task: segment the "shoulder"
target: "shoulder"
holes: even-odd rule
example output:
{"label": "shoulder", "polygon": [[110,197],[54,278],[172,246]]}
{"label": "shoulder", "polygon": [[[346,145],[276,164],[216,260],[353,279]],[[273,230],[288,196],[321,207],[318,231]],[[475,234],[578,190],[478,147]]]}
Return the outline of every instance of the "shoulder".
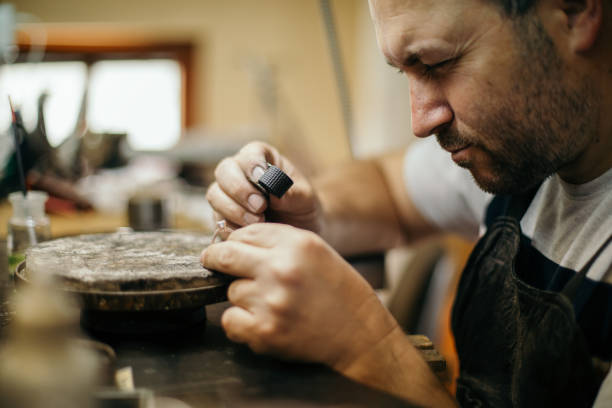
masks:
{"label": "shoulder", "polygon": [[485,210],[492,196],[479,189],[468,171],[457,166],[451,159],[449,154],[440,148],[433,136],[413,143],[408,149],[405,155],[403,170],[403,175],[408,193],[418,209],[427,219],[442,229],[459,234],[472,240],[478,237]]}
{"label": "shoulder", "polygon": [[[610,236],[612,229],[612,169],[596,179],[582,185],[572,185],[565,182],[555,175],[545,181],[533,201],[521,223],[522,230],[532,241],[533,246],[545,256],[566,268],[577,270],[584,266]],[[612,246],[607,246],[587,275],[592,279],[610,281],[612,277],[608,270],[612,262]]]}

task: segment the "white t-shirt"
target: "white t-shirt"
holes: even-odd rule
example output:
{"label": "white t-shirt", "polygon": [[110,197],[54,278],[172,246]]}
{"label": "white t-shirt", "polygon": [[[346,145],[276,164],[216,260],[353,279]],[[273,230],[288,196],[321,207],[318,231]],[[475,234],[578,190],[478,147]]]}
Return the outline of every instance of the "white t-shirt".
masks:
{"label": "white t-shirt", "polygon": [[[531,240],[531,244],[543,261],[551,266],[562,266],[569,275],[580,270],[597,251],[612,233],[612,169],[592,181],[579,185],[572,185],[565,182],[556,174],[543,181],[520,223],[523,234]],[[406,153],[403,174],[408,193],[422,215],[441,229],[457,233],[473,241],[486,232],[485,217],[489,205],[495,197],[480,190],[467,170],[461,168],[452,161],[449,154],[440,148],[433,136],[413,144]],[[590,280],[602,282],[604,286],[612,282],[612,243],[598,257],[588,270],[587,276]],[[612,371],[610,371],[601,387],[595,403],[595,407],[612,406]],[[589,315],[610,316],[612,296],[606,296],[603,301],[595,304],[607,304],[607,310],[588,310]],[[607,337],[598,343],[599,350],[609,349]],[[610,319],[605,317],[601,321],[610,326]]]}
{"label": "white t-shirt", "polygon": [[[544,181],[521,221],[521,229],[539,252],[554,263],[573,270],[580,270],[612,233],[612,169],[586,184],[572,185],[565,182],[556,174]],[[409,149],[404,160],[404,176],[407,190],[411,198],[424,217],[444,230],[451,231],[473,240],[482,235],[486,228],[484,224],[485,212],[493,196],[480,190],[468,171],[457,166],[450,158],[450,154],[440,148],[434,137],[415,142]],[[588,272],[587,277],[595,281],[603,280],[612,284],[612,243],[599,256]]]}

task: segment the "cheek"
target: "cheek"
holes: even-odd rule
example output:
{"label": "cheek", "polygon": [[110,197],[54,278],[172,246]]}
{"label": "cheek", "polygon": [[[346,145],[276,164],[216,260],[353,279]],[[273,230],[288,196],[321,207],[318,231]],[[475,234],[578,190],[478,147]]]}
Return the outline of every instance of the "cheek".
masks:
{"label": "cheek", "polygon": [[492,55],[478,56],[469,53],[459,61],[447,78],[444,86],[448,100],[452,107],[458,120],[475,129],[481,128],[480,123],[488,121],[490,117],[495,115],[512,95],[515,81],[510,79],[515,77],[513,66],[508,56],[494,60]]}
{"label": "cheek", "polygon": [[476,80],[475,77],[466,78],[464,77],[455,84],[449,87],[448,99],[453,109],[457,123],[457,128],[460,132],[474,135],[483,139],[480,141],[486,146],[491,142],[486,134],[498,129],[500,112],[506,111],[508,106],[508,96],[511,90],[505,91],[489,80]]}
{"label": "cheek", "polygon": [[472,77],[460,76],[456,76],[447,82],[446,87],[446,91],[447,99],[454,113],[455,119],[461,123],[473,124],[478,120],[483,118],[483,112],[481,110],[482,103],[480,101],[484,98],[489,99],[491,93],[482,84],[476,81]]}

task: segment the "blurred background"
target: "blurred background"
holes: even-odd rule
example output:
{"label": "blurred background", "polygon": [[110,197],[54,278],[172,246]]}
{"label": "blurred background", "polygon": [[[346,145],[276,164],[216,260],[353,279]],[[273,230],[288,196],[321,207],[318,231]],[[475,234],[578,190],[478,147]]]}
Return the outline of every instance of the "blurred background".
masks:
{"label": "blurred background", "polygon": [[[13,35],[8,30],[10,24],[3,24],[4,63],[0,72],[0,128],[7,129],[10,119],[6,92],[22,107],[25,126],[31,131],[36,122],[37,100],[44,91],[49,95],[44,110],[49,142],[56,147],[74,131],[80,110],[86,102],[85,127],[92,132],[126,132],[130,147],[135,150],[165,150],[183,142],[209,138],[244,141],[255,138],[268,140],[313,167],[326,167],[348,158],[352,150],[359,156],[374,154],[394,146],[406,144],[410,137],[407,83],[386,65],[378,50],[366,2],[349,0],[249,1],[163,1],[19,0],[3,4],[6,14],[13,12]],[[12,42],[17,49],[8,52]],[[351,110],[347,119],[343,111]]]}
{"label": "blurred background", "polygon": [[217,162],[251,140],[270,141],[309,175],[355,157],[367,157],[410,143],[411,137],[407,80],[387,66],[377,47],[366,1],[340,0],[298,0],[167,1],[19,0],[0,3],[0,113],[2,196],[15,187],[9,182],[11,146],[10,129],[11,118],[7,94],[19,110],[29,139],[25,154],[26,167],[36,171],[30,182],[38,176],[55,176],[74,185],[76,192],[100,210],[116,211],[124,206],[125,194],[106,199],[108,183],[116,189],[120,181],[126,182],[124,170],[118,177],[93,180],[100,170],[137,163],[147,171],[130,172],[129,182],[145,184],[176,174],[190,185],[206,187]]}
{"label": "blurred background", "polygon": [[[29,188],[49,192],[46,210],[51,216],[51,236],[110,231],[129,225],[135,229],[179,228],[209,231],[213,228],[210,208],[203,197],[216,163],[249,141],[262,140],[272,143],[308,176],[354,158],[368,157],[408,145],[414,140],[410,124],[409,89],[407,79],[388,66],[379,52],[366,0],[173,0],[15,0],[0,2],[0,221],[0,237],[6,236],[6,223],[12,211],[5,199],[9,192],[19,190],[8,95],[23,120],[20,143]],[[439,246],[415,250],[426,256],[416,263],[421,272],[407,272],[414,249],[401,249],[386,255],[387,275],[377,285],[407,329],[430,335],[448,359],[452,359],[452,342],[446,329],[454,286],[469,245],[450,240],[443,245],[451,261],[441,266]],[[436,267],[446,272],[432,274]],[[426,310],[423,318],[415,310]]]}

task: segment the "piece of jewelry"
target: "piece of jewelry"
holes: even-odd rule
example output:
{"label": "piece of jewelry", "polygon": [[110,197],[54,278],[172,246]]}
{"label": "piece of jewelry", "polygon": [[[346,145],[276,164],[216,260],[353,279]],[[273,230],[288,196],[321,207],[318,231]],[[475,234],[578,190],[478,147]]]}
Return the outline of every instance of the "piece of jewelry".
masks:
{"label": "piece of jewelry", "polygon": [[224,231],[227,227],[227,223],[226,220],[221,220],[216,223],[216,227],[213,234],[211,241],[211,244],[215,243],[215,241],[218,237],[222,240],[219,234]]}
{"label": "piece of jewelry", "polygon": [[[267,162],[267,168],[264,173],[254,185],[269,199],[270,194],[274,195],[280,199],[293,184],[293,182],[290,177],[279,168]],[[225,232],[227,228],[227,224],[226,220],[221,220],[216,222],[216,226],[211,240],[211,244],[215,243],[217,238],[223,240],[219,233]]]}

